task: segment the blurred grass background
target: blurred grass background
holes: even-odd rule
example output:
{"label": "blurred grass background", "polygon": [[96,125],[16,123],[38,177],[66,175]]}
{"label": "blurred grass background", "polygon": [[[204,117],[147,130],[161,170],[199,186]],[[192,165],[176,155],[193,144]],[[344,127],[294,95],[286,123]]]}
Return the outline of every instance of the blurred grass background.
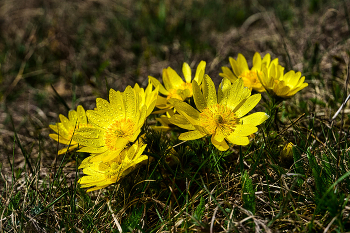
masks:
{"label": "blurred grass background", "polygon": [[[183,62],[188,62],[193,69],[202,59],[207,62],[206,72],[218,83],[221,66],[228,66],[228,56],[236,57],[239,52],[247,57],[249,64],[256,51],[263,54],[270,53],[272,58],[278,57],[282,65],[289,69],[301,71],[309,84],[308,89],[295,96],[292,101],[285,104],[282,119],[288,120],[296,117],[305,112],[309,116],[315,116],[321,123],[332,117],[347,95],[346,76],[349,62],[350,34],[350,0],[288,0],[284,1],[272,0],[261,1],[251,0],[238,0],[234,1],[222,0],[144,0],[136,1],[122,0],[50,1],[36,0],[1,0],[0,7],[0,160],[2,174],[10,176],[15,169],[19,176],[28,168],[24,167],[26,155],[31,161],[40,161],[41,168],[38,176],[45,177],[62,158],[56,156],[57,146],[47,137],[50,132],[48,125],[56,122],[59,114],[63,114],[81,104],[87,109],[94,109],[96,97],[108,98],[108,88],[123,90],[128,85],[140,84],[146,86],[148,74],[160,79],[162,69],[170,66],[180,73]],[[67,179],[74,179],[76,171],[74,158],[66,167]],[[348,127],[350,122],[348,106],[345,110],[344,126]],[[19,139],[23,148],[15,145]],[[0,183],[10,179],[6,176]],[[15,130],[19,138],[15,140]]]}

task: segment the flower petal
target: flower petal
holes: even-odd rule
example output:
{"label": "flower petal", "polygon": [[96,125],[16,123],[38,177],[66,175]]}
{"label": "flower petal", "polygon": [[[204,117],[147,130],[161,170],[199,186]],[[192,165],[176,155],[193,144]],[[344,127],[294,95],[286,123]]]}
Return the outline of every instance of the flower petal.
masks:
{"label": "flower petal", "polygon": [[201,61],[197,67],[194,79],[192,79],[198,83],[199,86],[201,84],[205,73],[206,63],[205,61]]}
{"label": "flower petal", "polygon": [[123,93],[123,97],[125,109],[125,118],[128,119],[132,119],[137,118],[137,113],[139,113],[138,108],[139,110],[137,103],[137,98],[135,92],[132,88],[131,86],[127,86],[124,92]]}
{"label": "flower petal", "polygon": [[261,70],[261,66],[262,62],[261,55],[257,52],[256,52],[253,57],[253,66],[251,70],[259,71]]}
{"label": "flower petal", "polygon": [[237,145],[247,145],[249,144],[249,140],[248,137],[247,137],[238,136],[233,134],[225,138],[231,143]]}
{"label": "flower petal", "polygon": [[86,114],[88,118],[90,124],[91,124],[98,127],[102,128],[107,129],[110,124],[109,120],[108,119],[103,117],[103,116],[99,114],[97,110],[87,110]]}
{"label": "flower petal", "polygon": [[256,126],[250,125],[237,125],[234,132],[229,136],[233,135],[238,136],[244,136],[242,137],[248,136],[258,131],[258,128]]}
{"label": "flower petal", "polygon": [[195,131],[190,131],[183,133],[180,134],[179,139],[182,140],[195,140],[203,137],[207,135],[197,130],[193,130]]}
{"label": "flower petal", "polygon": [[175,89],[183,84],[184,84],[184,83],[183,79],[179,76],[175,70],[170,67],[169,67],[165,70],[167,70],[168,77],[171,84]]}
{"label": "flower petal", "polygon": [[73,138],[74,141],[85,146],[93,147],[98,148],[104,146],[104,141],[100,138],[86,138],[80,135],[74,135]]}
{"label": "flower petal", "polygon": [[215,140],[214,135],[211,137],[211,141],[214,146],[219,150],[221,151],[225,151],[229,149],[229,147],[225,140],[224,140],[220,142]]}
{"label": "flower petal", "polygon": [[81,124],[87,124],[87,119],[86,114],[84,108],[80,105],[78,105],[77,110],[77,114],[78,122]]}
{"label": "flower petal", "polygon": [[269,66],[271,61],[271,57],[269,53],[268,53],[263,57],[262,62],[263,63],[265,63],[267,67]]}
{"label": "flower petal", "polygon": [[198,124],[197,120],[198,121],[200,117],[200,113],[195,109],[191,106],[186,103],[176,99],[170,99],[169,101],[174,105],[175,109],[194,125],[196,125]]}
{"label": "flower petal", "polygon": [[68,114],[68,117],[69,121],[75,125],[76,124],[78,124],[78,120],[77,113],[75,110],[70,110]]}
{"label": "flower petal", "polygon": [[240,74],[244,72],[245,71],[249,71],[248,63],[247,62],[245,57],[240,53],[239,53],[237,58],[237,62],[239,69],[240,67],[241,72]]}
{"label": "flower petal", "polygon": [[168,119],[170,123],[178,126],[181,128],[189,130],[195,130],[195,128],[184,116],[177,114],[175,114],[175,115]]}
{"label": "flower petal", "polygon": [[164,87],[158,80],[151,76],[148,76],[149,80],[155,87],[159,87],[159,92],[164,95],[169,95],[169,93]]}
{"label": "flower petal", "polygon": [[242,72],[236,60],[231,57],[229,57],[229,61],[232,68],[233,72],[237,77],[241,75]]}
{"label": "flower petal", "polygon": [[184,75],[185,80],[187,83],[191,83],[191,69],[189,65],[185,62],[183,64],[182,71]]}
{"label": "flower petal", "polygon": [[269,117],[266,113],[262,112],[256,112],[240,119],[240,121],[243,125],[247,125],[245,124],[256,126],[261,124],[266,121]]}
{"label": "flower petal", "polygon": [[205,99],[201,91],[200,92],[200,88],[195,80],[194,82],[193,80],[192,85],[193,95],[194,101],[198,110],[201,111],[208,106]]}
{"label": "flower petal", "polygon": [[104,146],[105,147],[91,147],[87,146],[85,147],[84,147],[78,150],[77,152],[84,152],[88,153],[97,154],[105,152],[108,150],[108,147]]}
{"label": "flower petal", "polygon": [[71,145],[58,151],[58,155],[64,154],[68,151],[75,150],[73,149],[78,148],[79,145],[77,144],[73,145]]}
{"label": "flower petal", "polygon": [[61,114],[59,114],[59,117],[62,124],[63,124],[64,128],[68,129],[70,128],[74,128],[76,123],[77,122],[71,123],[68,119],[68,118]]}
{"label": "flower petal", "polygon": [[222,67],[222,69],[223,73],[218,74],[222,77],[225,77],[229,79],[233,84],[234,80],[235,82],[237,78],[237,76],[235,76],[233,72],[227,67]]}
{"label": "flower petal", "polygon": [[206,101],[206,105],[208,106],[212,105],[217,104],[217,97],[214,83],[208,75],[205,75],[203,82],[202,88],[203,90],[203,94]]}
{"label": "flower petal", "polygon": [[74,135],[78,135],[78,134],[83,137],[88,138],[96,138],[103,137],[103,133],[101,129],[97,128],[85,127],[81,127],[83,128],[76,129],[74,133]]}
{"label": "flower petal", "polygon": [[112,115],[118,119],[122,119],[125,118],[125,109],[124,105],[123,96],[121,92],[110,89],[109,96],[110,106],[113,106],[113,109],[115,109],[115,111]]}
{"label": "flower petal", "polygon": [[240,118],[244,116],[250,111],[257,105],[261,98],[261,94],[257,94],[250,96],[243,104],[243,105],[239,107],[239,109],[235,112],[236,116],[236,117]]}
{"label": "flower petal", "polygon": [[72,145],[76,144],[76,142],[72,140],[68,140],[64,138],[59,136],[60,135],[54,134],[49,134],[49,138],[50,137],[55,140],[62,144],[68,145]]}

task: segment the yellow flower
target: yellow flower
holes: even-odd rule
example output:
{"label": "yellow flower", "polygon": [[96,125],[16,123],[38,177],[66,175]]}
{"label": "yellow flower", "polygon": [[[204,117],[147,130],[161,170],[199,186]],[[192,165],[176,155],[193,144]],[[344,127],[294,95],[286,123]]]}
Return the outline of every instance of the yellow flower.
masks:
{"label": "yellow flower", "polygon": [[203,94],[197,82],[193,82],[193,94],[195,104],[198,110],[184,102],[172,99],[175,109],[182,115],[176,114],[170,120],[170,122],[181,127],[192,131],[190,131],[180,134],[179,140],[194,140],[208,135],[212,135],[211,140],[215,147],[222,151],[226,151],[229,147],[225,139],[232,144],[241,145],[247,145],[249,142],[248,136],[254,133],[259,129],[255,126],[262,124],[268,117],[267,113],[259,112],[244,116],[255,107],[261,98],[261,94],[251,95],[250,89],[243,87],[243,79],[237,79],[233,84],[225,77],[219,87],[217,97],[214,84],[210,77],[206,75],[202,85]]}
{"label": "yellow flower", "polygon": [[138,92],[139,98],[139,106],[140,110],[145,105],[147,109],[147,116],[149,116],[152,112],[156,104],[157,100],[158,93],[159,91],[159,87],[156,87],[152,92],[153,86],[151,83],[149,83],[146,89],[140,88],[138,84],[135,84],[134,89],[137,94]]}
{"label": "yellow flower", "polygon": [[272,64],[269,66],[262,65],[262,69],[261,82],[268,92],[272,95],[278,96],[282,98],[289,98],[296,94],[299,91],[308,86],[308,83],[304,83],[305,79],[305,76],[301,77],[301,72],[296,72],[292,70],[284,74],[284,67],[277,64]]}
{"label": "yellow flower", "polygon": [[[159,87],[159,92],[167,97],[158,96],[156,107],[164,111],[158,111],[153,113],[162,113],[169,109],[173,107],[168,101],[169,99],[174,98],[184,101],[185,99],[190,97],[193,95],[192,86],[191,80],[192,80],[191,68],[187,63],[183,63],[183,67],[182,69],[185,80],[185,83],[183,80],[176,72],[176,71],[169,67],[167,69],[163,69],[163,75],[162,75],[164,86],[159,82],[156,78],[149,76],[149,80],[155,87]],[[205,71],[206,62],[201,61],[197,67],[195,76],[193,80],[200,84],[202,81]]]}
{"label": "yellow flower", "polygon": [[119,181],[120,179],[124,177],[136,168],[140,164],[148,159],[148,155],[142,155],[146,145],[141,143],[136,142],[131,146],[123,150],[120,154],[120,158],[116,158],[107,162],[104,161],[90,162],[89,157],[84,160],[82,164],[79,168],[83,168],[83,172],[87,175],[80,178],[78,182],[80,183],[82,188],[93,187],[87,190],[88,192],[101,189]]}
{"label": "yellow flower", "polygon": [[229,59],[233,72],[227,67],[222,67],[223,72],[218,75],[228,78],[232,83],[236,81],[237,78],[242,78],[244,82],[244,86],[249,88],[250,90],[254,89],[256,91],[260,92],[264,92],[265,90],[259,80],[258,76],[261,76],[262,72],[262,64],[266,64],[268,68],[272,62],[278,64],[278,58],[275,59],[271,62],[270,54],[266,54],[262,60],[261,55],[256,52],[253,58],[253,66],[250,71],[247,62],[245,58],[242,54],[238,54],[237,61],[231,57]]}
{"label": "yellow flower", "polygon": [[84,108],[80,105],[77,107],[77,111],[73,110],[69,111],[68,116],[68,118],[60,114],[59,117],[61,122],[54,125],[50,125],[48,126],[58,134],[50,134],[49,136],[60,143],[67,145],[70,145],[66,148],[62,149],[58,151],[58,154],[63,154],[74,149],[78,147],[78,143],[76,141],[72,140],[73,134],[76,134],[77,129],[84,127],[90,127],[92,126],[87,123],[87,119]]}
{"label": "yellow flower", "polygon": [[282,149],[281,154],[282,158],[288,159],[286,158],[292,158],[293,156],[293,150],[292,150],[294,146],[294,144],[290,142],[283,148],[283,151]]}
{"label": "yellow flower", "polygon": [[128,86],[123,93],[111,89],[109,95],[109,102],[101,98],[96,98],[96,106],[98,107],[93,110],[89,110],[86,112],[90,124],[94,126],[94,128],[79,128],[73,138],[77,143],[86,146],[78,151],[92,153],[90,160],[92,162],[107,162],[120,157],[119,154],[127,145],[127,144],[136,140],[146,119],[148,112],[154,109],[147,109],[147,104],[143,104],[140,109],[140,96],[132,87]]}

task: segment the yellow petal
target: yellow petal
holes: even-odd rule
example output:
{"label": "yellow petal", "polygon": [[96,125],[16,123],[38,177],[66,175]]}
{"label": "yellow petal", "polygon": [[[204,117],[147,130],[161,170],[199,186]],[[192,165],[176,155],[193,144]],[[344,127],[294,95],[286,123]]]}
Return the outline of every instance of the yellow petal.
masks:
{"label": "yellow petal", "polygon": [[78,152],[95,153],[93,154],[97,153],[96,154],[102,153],[108,150],[108,147],[105,146],[101,147],[91,147],[88,146],[84,147],[78,150]]}
{"label": "yellow petal", "polygon": [[177,109],[175,110],[186,112],[186,116],[187,115],[194,119],[198,120],[200,116],[200,113],[198,111],[188,104],[177,99],[169,99],[169,102]]}
{"label": "yellow petal", "polygon": [[256,52],[253,57],[253,65],[252,70],[260,71],[261,69],[262,60],[260,54],[257,52]]}
{"label": "yellow petal", "polygon": [[240,122],[244,125],[246,124],[256,126],[261,124],[270,117],[265,113],[263,112],[257,112],[247,116],[240,119]]}
{"label": "yellow petal", "polygon": [[224,99],[227,99],[227,106],[232,109],[235,109],[241,102],[241,96],[243,92],[244,88],[244,84],[242,79],[240,78],[239,78],[232,84],[230,89],[224,97]]}
{"label": "yellow petal", "polygon": [[217,128],[214,135],[213,136],[215,140],[215,141],[220,142],[222,142],[224,140],[225,136],[220,128]]}
{"label": "yellow petal", "polygon": [[229,57],[229,61],[231,65],[233,72],[237,77],[241,75],[242,72],[238,64],[237,65],[237,61],[231,57]]}
{"label": "yellow petal", "polygon": [[262,63],[265,63],[267,67],[269,66],[271,61],[271,57],[269,53],[267,53],[262,60]]}
{"label": "yellow petal", "polygon": [[97,110],[98,111],[100,115],[104,116],[104,117],[109,119],[107,120],[113,119],[113,116],[115,111],[111,111],[111,105],[108,101],[101,98],[97,98],[96,100],[96,104]]}
{"label": "yellow petal", "polygon": [[195,140],[203,137],[207,135],[205,134],[204,134],[196,130],[192,131],[190,131],[183,133],[180,134],[179,139],[182,140]]}
{"label": "yellow petal", "polygon": [[201,84],[205,73],[206,63],[205,61],[201,61],[197,67],[195,76],[193,80],[197,82],[199,86]]}
{"label": "yellow petal", "polygon": [[116,111],[112,114],[118,119],[122,119],[125,118],[125,109],[124,105],[123,96],[121,92],[110,89],[109,96],[110,106],[113,106],[113,109]]}
{"label": "yellow petal", "polygon": [[86,112],[87,118],[88,116],[89,123],[95,126],[102,128],[107,129],[110,124],[109,120],[103,116],[99,114],[97,110],[89,110]]}
{"label": "yellow petal", "polygon": [[148,76],[149,80],[155,87],[159,87],[159,92],[164,95],[169,95],[169,93],[164,87],[158,80],[151,76]]}
{"label": "yellow petal", "polygon": [[80,105],[78,105],[77,110],[77,114],[78,122],[81,124],[87,124],[87,119],[86,114],[84,108]]}
{"label": "yellow petal", "polygon": [[221,151],[225,151],[229,149],[229,147],[225,140],[224,140],[220,142],[215,140],[214,135],[211,137],[211,141],[214,146],[219,150]]}
{"label": "yellow petal", "polygon": [[203,93],[204,97],[206,101],[206,105],[208,106],[212,105],[217,104],[217,97],[214,83],[208,75],[205,75],[203,82],[203,87],[202,85]]}
{"label": "yellow petal", "polygon": [[195,128],[184,116],[177,114],[174,115],[174,116],[168,119],[170,123],[176,125],[181,128],[189,130],[195,130]]}
{"label": "yellow petal", "polygon": [[256,132],[257,132],[258,128],[252,125],[237,125],[234,132],[230,135],[239,136],[244,136],[242,137],[248,136]]}
{"label": "yellow petal", "polygon": [[250,96],[236,112],[236,117],[240,118],[247,114],[250,111],[257,105],[261,98],[261,94],[257,94]]}
{"label": "yellow petal", "polygon": [[218,91],[218,103],[223,104],[221,105],[226,105],[228,100],[229,94],[229,92],[231,88],[231,83],[229,79],[225,78],[223,78],[219,86]]}
{"label": "yellow petal", "polygon": [[228,78],[233,84],[234,80],[235,82],[237,78],[237,76],[235,76],[233,72],[227,67],[222,67],[222,71],[224,72],[219,74],[220,76]]}
{"label": "yellow petal", "polygon": [[70,110],[68,114],[68,118],[71,123],[75,125],[76,124],[78,124],[77,112],[74,110]]}
{"label": "yellow petal", "polygon": [[59,117],[61,122],[66,129],[73,128],[75,127],[75,123],[77,122],[75,122],[72,124],[64,115],[60,114],[59,113]]}
{"label": "yellow petal", "polygon": [[189,65],[185,62],[183,64],[182,71],[184,75],[185,80],[187,83],[191,83],[191,69]]}
{"label": "yellow petal", "polygon": [[308,83],[303,83],[301,86],[293,90],[288,93],[288,96],[293,96],[294,95],[299,91],[308,86]]}
{"label": "yellow petal", "polygon": [[235,135],[231,135],[225,138],[231,143],[237,145],[247,145],[249,144],[249,140],[248,137],[243,137]]}
{"label": "yellow petal", "polygon": [[125,118],[128,119],[134,119],[136,116],[138,108],[136,101],[136,97],[135,92],[132,88],[131,86],[127,86],[123,94],[123,98],[125,105],[124,104],[125,110]]}
{"label": "yellow petal", "polygon": [[83,128],[76,129],[74,133],[76,135],[81,135],[82,137],[89,138],[94,138],[103,137],[103,131],[101,129],[88,127],[81,127]]}
{"label": "yellow petal", "polygon": [[170,67],[168,67],[167,70],[168,77],[171,84],[175,89],[183,84],[184,84],[184,82],[181,77],[177,74],[177,72]]}
{"label": "yellow petal", "polygon": [[119,156],[120,158],[120,152],[123,150],[121,149],[117,151],[111,151],[109,150],[103,153],[97,155],[93,157],[89,160],[90,163],[107,162],[108,162],[112,160],[118,160]]}
{"label": "yellow petal", "polygon": [[200,92],[200,88],[195,80],[194,82],[193,80],[192,84],[193,96],[196,106],[199,111],[201,111],[205,108],[207,107],[206,101],[201,91]]}
{"label": "yellow petal", "polygon": [[237,62],[239,69],[240,67],[241,73],[245,71],[248,71],[249,69],[247,62],[244,56],[240,53],[239,53],[237,58]]}
{"label": "yellow petal", "polygon": [[96,174],[98,175],[88,176],[84,176],[81,178],[80,178],[78,182],[82,185],[89,184],[96,185],[94,184],[105,180],[106,179],[104,174]]}
{"label": "yellow petal", "polygon": [[163,69],[163,70],[162,76],[163,82],[165,89],[170,90],[175,88],[172,83],[169,77],[168,71],[167,69]]}
{"label": "yellow petal", "polygon": [[66,148],[64,148],[58,151],[58,155],[64,154],[68,151],[69,151],[73,150],[79,146],[78,144],[74,144],[76,145],[72,145]]}
{"label": "yellow petal", "polygon": [[74,141],[85,146],[98,148],[104,146],[104,141],[102,139],[98,138],[86,138],[80,135],[74,135],[73,138]]}
{"label": "yellow petal", "polygon": [[49,134],[49,138],[50,137],[55,140],[62,144],[68,145],[72,144],[76,144],[76,142],[69,140],[66,139],[62,137],[60,137],[56,134]]}
{"label": "yellow petal", "polygon": [[56,124],[54,125],[49,125],[49,127],[57,133],[58,133],[58,125]]}

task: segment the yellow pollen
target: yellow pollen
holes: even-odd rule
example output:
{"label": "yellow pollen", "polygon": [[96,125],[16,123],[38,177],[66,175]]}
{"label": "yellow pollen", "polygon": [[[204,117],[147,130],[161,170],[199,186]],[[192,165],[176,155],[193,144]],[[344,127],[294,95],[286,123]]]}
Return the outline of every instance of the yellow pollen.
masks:
{"label": "yellow pollen", "polygon": [[216,104],[211,106],[204,109],[200,114],[200,118],[201,126],[207,130],[210,134],[214,134],[215,133],[217,128],[220,128],[226,137],[227,136],[232,133],[235,129],[236,126],[239,122],[239,118],[236,117],[234,112],[226,106],[218,104]]}
{"label": "yellow pollen", "polygon": [[106,131],[104,135],[104,139],[105,143],[109,150],[118,150],[119,148],[117,144],[118,139],[122,138],[129,139],[133,136],[134,130],[134,122],[129,119],[124,119],[117,121],[110,125]]}

